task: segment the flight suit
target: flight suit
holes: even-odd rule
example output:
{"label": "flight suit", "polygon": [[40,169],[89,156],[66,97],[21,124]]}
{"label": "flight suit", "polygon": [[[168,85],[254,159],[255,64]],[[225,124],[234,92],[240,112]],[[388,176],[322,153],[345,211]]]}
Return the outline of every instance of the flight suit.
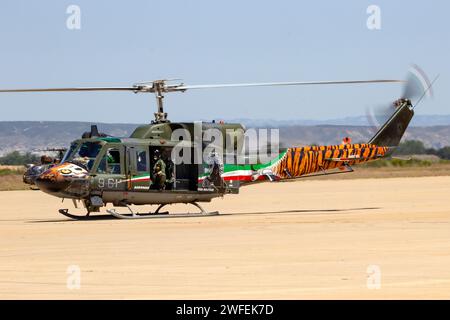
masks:
{"label": "flight suit", "polygon": [[165,188],[166,176],[165,169],[166,171],[166,166],[163,160],[162,159],[158,159],[153,168],[153,182],[152,187],[153,189],[164,190]]}

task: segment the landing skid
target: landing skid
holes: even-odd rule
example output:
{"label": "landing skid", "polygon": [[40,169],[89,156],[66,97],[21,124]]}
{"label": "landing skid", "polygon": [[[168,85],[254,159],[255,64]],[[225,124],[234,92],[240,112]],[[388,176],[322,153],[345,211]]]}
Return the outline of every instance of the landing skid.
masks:
{"label": "landing skid", "polygon": [[[127,205],[125,206],[129,209],[129,213],[118,213],[115,208],[105,210],[112,216],[119,219],[140,219],[169,218],[192,217],[199,217],[219,215],[219,211],[208,212],[202,207],[198,203],[194,203],[190,203],[198,208],[201,211],[197,213],[192,213],[170,214],[167,211],[163,212],[159,211],[168,204],[163,204],[159,205],[157,209],[153,212],[145,213],[141,213],[135,212]],[[78,220],[93,220],[108,216],[97,215],[91,216],[89,212],[85,215],[76,215],[69,213],[69,209],[59,209],[59,213],[71,219]]]}
{"label": "landing skid", "polygon": [[86,215],[80,216],[82,215],[76,215],[69,213],[69,209],[58,209],[59,213],[69,218],[76,220],[85,220],[92,219],[99,216],[90,216],[90,215],[89,211]]}
{"label": "landing skid", "polygon": [[127,208],[131,212],[126,214],[118,213],[115,209],[111,209],[105,210],[110,214],[115,217],[121,219],[140,219],[169,218],[192,217],[199,217],[219,215],[219,211],[209,212],[205,211],[199,204],[194,202],[195,203],[189,203],[200,209],[200,213],[189,213],[173,214],[169,214],[169,212],[161,212],[159,211],[168,204],[163,204],[159,205],[155,212],[143,213],[137,213],[133,212],[131,208],[127,204]]}

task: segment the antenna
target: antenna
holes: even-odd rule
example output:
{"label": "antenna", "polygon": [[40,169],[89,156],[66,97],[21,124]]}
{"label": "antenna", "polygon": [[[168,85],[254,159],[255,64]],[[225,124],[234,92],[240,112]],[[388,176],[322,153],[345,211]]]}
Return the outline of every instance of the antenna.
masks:
{"label": "antenna", "polygon": [[440,76],[440,74],[438,74],[429,85],[423,93],[417,102],[413,107],[413,109],[420,104],[420,103],[423,99],[427,93],[432,87],[434,83]]}

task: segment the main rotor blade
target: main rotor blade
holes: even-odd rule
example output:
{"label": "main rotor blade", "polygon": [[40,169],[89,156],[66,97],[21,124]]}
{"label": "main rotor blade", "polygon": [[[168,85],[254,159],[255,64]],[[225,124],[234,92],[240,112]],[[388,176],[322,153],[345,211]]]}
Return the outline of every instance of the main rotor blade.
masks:
{"label": "main rotor blade", "polygon": [[183,85],[175,87],[175,90],[181,90],[198,89],[217,88],[240,87],[249,87],[272,86],[287,86],[310,85],[321,85],[344,84],[357,84],[380,83],[401,83],[406,82],[403,80],[381,79],[379,80],[358,80],[336,81],[323,81],[301,82],[280,82],[258,83],[251,83],[229,84],[223,84],[201,85]]}
{"label": "main rotor blade", "polygon": [[140,88],[132,87],[81,87],[77,88],[50,88],[16,89],[6,89],[0,90],[0,93],[8,93],[33,92],[66,92],[75,91],[73,92],[80,91],[138,91],[139,89]]}
{"label": "main rotor blade", "polygon": [[[322,85],[345,84],[357,84],[380,83],[401,83],[406,82],[403,80],[351,80],[347,81],[323,81],[301,82],[280,82],[258,83],[219,84],[203,85],[165,85],[161,86],[161,91],[164,92],[183,91],[191,89],[225,88],[234,87],[252,87],[275,86],[289,86],[312,85]],[[141,84],[136,84],[135,86],[129,87],[83,87],[61,88],[40,88],[18,89],[1,89],[0,93],[48,92],[68,92],[91,91],[122,91],[145,92],[153,93],[157,91],[157,87]]]}

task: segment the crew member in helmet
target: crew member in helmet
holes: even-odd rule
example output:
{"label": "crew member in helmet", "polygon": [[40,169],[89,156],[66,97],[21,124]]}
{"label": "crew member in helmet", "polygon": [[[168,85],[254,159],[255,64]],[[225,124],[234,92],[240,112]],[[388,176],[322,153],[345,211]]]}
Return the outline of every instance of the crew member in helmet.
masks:
{"label": "crew member in helmet", "polygon": [[53,159],[49,156],[45,155],[42,155],[40,159],[41,165],[45,165],[54,163],[53,162]]}
{"label": "crew member in helmet", "polygon": [[161,156],[160,152],[157,148],[154,152],[154,159],[155,163],[153,167],[153,178],[152,189],[163,190],[165,189],[166,175],[166,165]]}

